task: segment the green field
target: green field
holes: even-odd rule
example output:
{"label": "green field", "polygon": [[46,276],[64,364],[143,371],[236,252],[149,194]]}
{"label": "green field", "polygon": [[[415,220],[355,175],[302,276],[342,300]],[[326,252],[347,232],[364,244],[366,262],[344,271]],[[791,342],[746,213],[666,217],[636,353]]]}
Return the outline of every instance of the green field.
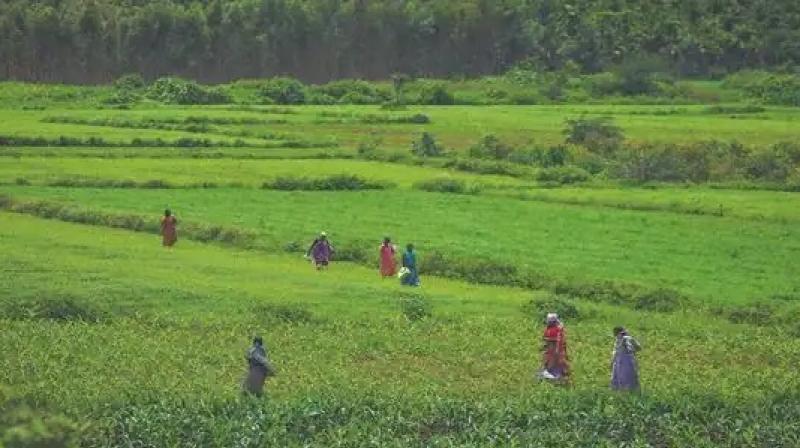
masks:
{"label": "green field", "polygon": [[[0,151],[0,346],[0,397],[0,446],[24,446],[21,440],[44,440],[40,446],[54,446],[60,434],[75,437],[81,446],[126,447],[197,446],[409,446],[800,447],[800,378],[795,372],[800,359],[800,196],[788,184],[755,181],[630,183],[617,180],[608,168],[574,184],[553,184],[536,177],[549,167],[523,166],[523,175],[483,174],[444,168],[453,157],[429,158],[410,156],[411,142],[427,131],[461,157],[486,133],[514,145],[562,143],[565,119],[612,115],[631,143],[689,143],[736,140],[758,148],[796,139],[797,109],[771,107],[748,115],[709,114],[705,106],[414,106],[390,113],[375,106],[179,106],[142,102],[125,111],[91,106],[102,88],[56,88],[48,104],[46,88],[0,84],[0,140],[24,137],[29,145],[5,142]],[[574,375],[569,389],[536,382],[543,315],[551,310],[565,315]],[[644,393],[630,396],[608,392],[611,328],[623,324],[645,345],[640,357]],[[411,290],[377,274],[378,245],[384,236],[418,246],[423,287]],[[264,399],[243,397],[238,386],[246,370],[243,355],[254,333],[263,335],[278,371]],[[337,192],[335,186],[287,191],[265,184],[281,179],[326,180],[341,174],[380,184],[380,188]],[[339,253],[330,270],[317,273],[301,255],[320,230],[328,231]],[[179,217],[179,243],[172,251],[161,248],[157,221],[167,206]],[[369,159],[357,148],[370,140],[381,155],[403,152],[405,157]],[[397,123],[418,112],[430,118],[427,124]],[[21,110],[28,94],[44,107]],[[76,105],[55,99],[65,89]],[[424,192],[425,182],[443,189]]]}

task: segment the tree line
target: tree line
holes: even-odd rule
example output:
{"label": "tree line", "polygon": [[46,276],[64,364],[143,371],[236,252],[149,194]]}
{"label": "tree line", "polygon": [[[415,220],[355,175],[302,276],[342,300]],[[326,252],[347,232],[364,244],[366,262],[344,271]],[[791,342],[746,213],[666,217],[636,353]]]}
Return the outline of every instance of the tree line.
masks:
{"label": "tree line", "polygon": [[632,57],[656,57],[681,76],[715,76],[746,68],[792,68],[800,62],[800,2],[793,0],[7,0],[0,1],[0,78],[32,81],[92,83],[107,82],[124,73],[137,72],[151,79],[169,73],[208,82],[221,82],[233,79],[288,75],[313,83],[342,78],[387,79],[393,72],[432,77],[494,75],[522,62],[539,70],[558,70],[566,67],[588,73],[606,70]]}

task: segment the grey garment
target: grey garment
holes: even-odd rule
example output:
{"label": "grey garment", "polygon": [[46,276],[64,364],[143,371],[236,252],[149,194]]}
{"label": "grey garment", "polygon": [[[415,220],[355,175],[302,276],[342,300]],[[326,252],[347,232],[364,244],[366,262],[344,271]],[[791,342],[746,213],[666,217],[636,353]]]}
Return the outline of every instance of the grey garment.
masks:
{"label": "grey garment", "polygon": [[245,357],[249,365],[248,373],[243,383],[243,390],[248,393],[258,396],[262,396],[266,377],[274,375],[274,370],[270,363],[265,347],[255,344],[247,350]]}
{"label": "grey garment", "polygon": [[625,334],[621,334],[616,338],[614,350],[612,355],[611,376],[611,388],[614,390],[621,390],[638,391],[640,388],[639,373],[639,369],[635,354],[641,350],[641,346],[635,339],[630,336]]}

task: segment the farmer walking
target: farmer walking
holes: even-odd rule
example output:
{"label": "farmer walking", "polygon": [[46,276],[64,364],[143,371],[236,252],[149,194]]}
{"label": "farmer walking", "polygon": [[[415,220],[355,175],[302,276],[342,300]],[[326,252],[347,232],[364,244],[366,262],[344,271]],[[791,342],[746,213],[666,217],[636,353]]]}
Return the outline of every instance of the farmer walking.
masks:
{"label": "farmer walking", "polygon": [[615,338],[615,343],[612,355],[611,372],[611,389],[619,391],[629,391],[638,392],[640,389],[638,364],[635,354],[641,350],[641,345],[630,335],[624,327],[619,326],[613,329],[613,334]]}
{"label": "farmer walking", "polygon": [[393,277],[396,273],[396,263],[395,259],[396,251],[396,246],[392,244],[390,238],[386,237],[380,247],[380,273],[383,278]]}
{"label": "farmer walking", "polygon": [[248,373],[243,383],[243,392],[259,397],[263,395],[264,384],[267,377],[275,375],[275,372],[269,361],[266,349],[260,336],[256,336],[253,341],[253,345],[247,350],[245,357],[248,363]]}
{"label": "farmer walking", "polygon": [[327,268],[333,255],[335,252],[333,247],[329,241],[326,232],[321,232],[318,238],[315,239],[307,251],[306,256],[311,258],[316,266],[317,270],[322,270]]}
{"label": "farmer walking", "polygon": [[164,213],[164,215],[161,219],[161,226],[162,244],[164,247],[171,248],[177,241],[177,220],[168,208]]}
{"label": "farmer walking", "polygon": [[568,383],[570,374],[569,367],[569,360],[567,350],[566,334],[564,326],[556,313],[549,313],[546,317],[546,327],[544,331],[543,338],[544,345],[543,360],[544,367],[540,375],[541,378],[555,381],[561,383]]}
{"label": "farmer walking", "polygon": [[418,273],[417,260],[417,256],[413,244],[408,244],[402,258],[402,264],[403,270],[401,278],[401,284],[403,285],[416,287],[420,285],[420,281]]}

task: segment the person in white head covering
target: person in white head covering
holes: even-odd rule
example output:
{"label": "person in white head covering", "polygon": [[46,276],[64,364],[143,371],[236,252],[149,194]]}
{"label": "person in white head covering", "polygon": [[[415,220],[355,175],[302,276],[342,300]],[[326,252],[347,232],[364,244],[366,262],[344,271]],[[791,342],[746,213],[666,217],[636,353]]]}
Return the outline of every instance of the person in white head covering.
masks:
{"label": "person in white head covering", "polygon": [[568,382],[570,371],[565,330],[563,325],[556,313],[548,313],[546,317],[546,326],[543,336],[544,346],[543,359],[544,369],[542,373],[543,378],[558,380],[564,382]]}
{"label": "person in white head covering", "polygon": [[323,231],[314,241],[305,255],[312,258],[317,269],[319,270],[326,269],[335,251],[332,245],[328,239],[327,233]]}

